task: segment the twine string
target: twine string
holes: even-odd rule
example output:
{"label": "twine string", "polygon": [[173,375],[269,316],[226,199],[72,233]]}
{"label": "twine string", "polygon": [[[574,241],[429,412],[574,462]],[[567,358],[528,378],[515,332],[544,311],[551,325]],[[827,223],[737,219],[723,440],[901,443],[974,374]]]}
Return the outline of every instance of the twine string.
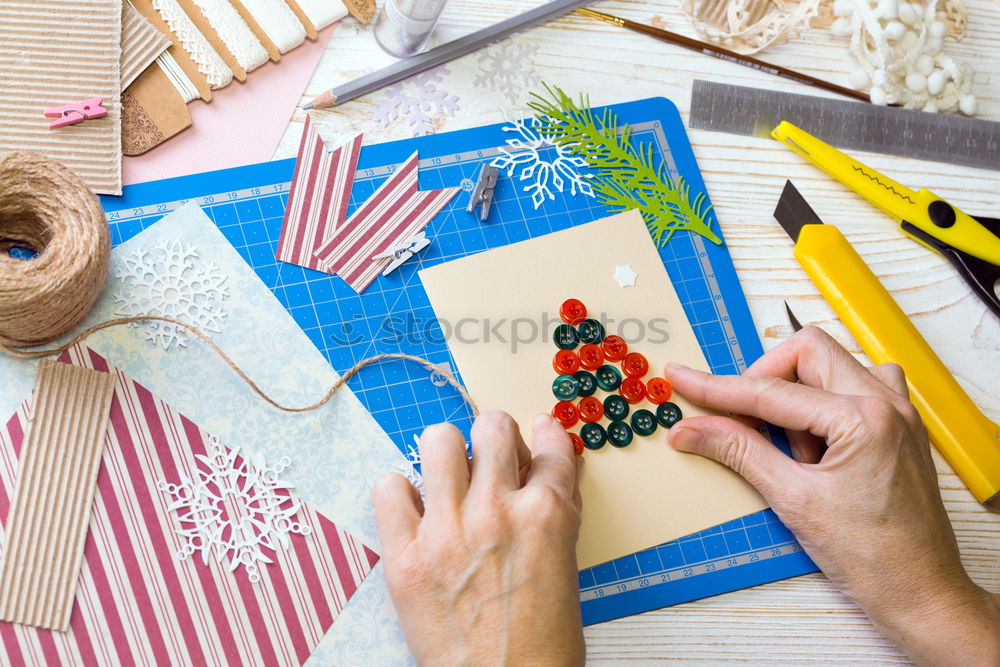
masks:
{"label": "twine string", "polygon": [[[421,357],[402,353],[383,353],[362,359],[340,376],[319,401],[304,407],[287,406],[272,398],[223,350],[198,327],[169,317],[152,315],[119,318],[92,325],[61,346],[44,349],[36,349],[63,336],[84,318],[98,298],[106,278],[110,253],[110,235],[103,211],[97,199],[81,179],[66,167],[42,155],[28,152],[0,153],[0,350],[19,359],[33,359],[59,355],[101,330],[141,322],[166,322],[185,329],[210,347],[260,398],[279,410],[291,413],[308,412],[322,407],[365,366],[394,359],[420,364],[431,373],[440,374],[470,406],[475,416],[478,409],[468,392],[448,370]],[[27,246],[37,254],[33,260],[21,260],[10,256],[10,249]]]}
{"label": "twine string", "polygon": [[441,374],[450,386],[454,388],[469,405],[474,416],[479,414],[478,407],[466,389],[456,380],[448,370],[422,357],[403,353],[382,353],[362,359],[342,374],[330,387],[321,399],[310,405],[299,407],[293,407],[280,403],[263,390],[218,344],[197,327],[169,317],[151,315],[119,318],[98,323],[86,329],[67,342],[55,348],[29,350],[11,346],[0,340],[0,350],[10,355],[24,359],[33,359],[59,355],[96,333],[108,328],[142,322],[158,321],[172,324],[184,328],[206,344],[261,398],[276,409],[291,413],[302,413],[315,410],[325,405],[356,374],[366,366],[387,360],[396,359],[418,363],[430,372]]}

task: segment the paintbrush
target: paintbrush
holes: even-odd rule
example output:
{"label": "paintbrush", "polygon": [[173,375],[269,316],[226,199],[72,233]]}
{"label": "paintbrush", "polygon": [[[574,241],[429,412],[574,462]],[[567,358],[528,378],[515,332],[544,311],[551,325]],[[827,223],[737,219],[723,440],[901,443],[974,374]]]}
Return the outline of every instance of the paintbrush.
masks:
{"label": "paintbrush", "polygon": [[797,72],[780,66],[770,64],[749,56],[739,54],[720,47],[655,27],[621,18],[586,8],[576,8],[574,12],[637,32],[643,33],[664,41],[701,53],[738,64],[804,84],[820,88],[862,101],[870,102],[868,95],[864,92],[837,85],[806,74]]}

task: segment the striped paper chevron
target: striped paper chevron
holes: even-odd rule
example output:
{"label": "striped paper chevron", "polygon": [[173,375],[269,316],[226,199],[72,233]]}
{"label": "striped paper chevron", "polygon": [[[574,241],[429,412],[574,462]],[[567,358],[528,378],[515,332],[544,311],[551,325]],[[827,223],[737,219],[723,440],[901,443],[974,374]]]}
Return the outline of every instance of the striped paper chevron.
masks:
{"label": "striped paper chevron", "polygon": [[316,252],[326,271],[340,276],[358,293],[366,289],[391,261],[387,259],[372,261],[372,257],[416,235],[427,226],[430,222],[459,191],[458,187],[424,191],[418,191],[418,155],[415,151],[369,199],[365,201],[345,223],[338,226],[333,234],[328,236]]}
{"label": "striped paper chevron", "polygon": [[[196,469],[205,465],[194,457],[205,453],[208,434],[88,349],[78,346],[64,354],[61,361],[115,375],[110,421],[68,632],[62,633],[0,622],[0,663],[7,665],[127,665],[131,664],[216,665],[302,665],[379,558],[375,553],[307,506],[300,508],[297,519],[312,529],[309,535],[290,534],[291,546],[268,554],[274,562],[260,566],[261,582],[251,583],[243,567],[230,571],[228,563],[194,556],[180,561],[175,554],[181,547],[176,513],[167,510],[172,499],[157,487],[157,480],[198,479]],[[0,522],[6,524],[10,508],[9,501],[30,411],[28,402],[0,430]]]}
{"label": "striped paper chevron", "polygon": [[332,151],[328,150],[311,119],[307,116],[303,137],[300,145],[276,256],[278,260],[320,271],[324,270],[314,252],[325,239],[345,220],[363,135],[359,134],[350,141]]}

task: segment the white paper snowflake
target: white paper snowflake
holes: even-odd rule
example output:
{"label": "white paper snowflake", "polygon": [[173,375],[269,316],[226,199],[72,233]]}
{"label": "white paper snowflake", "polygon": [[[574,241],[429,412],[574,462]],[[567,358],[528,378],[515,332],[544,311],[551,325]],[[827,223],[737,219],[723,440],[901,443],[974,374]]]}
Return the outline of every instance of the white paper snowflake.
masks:
{"label": "white paper snowflake", "polygon": [[218,562],[228,559],[230,573],[243,564],[250,582],[260,582],[259,564],[273,562],[263,550],[289,549],[290,543],[289,534],[310,535],[311,527],[294,521],[302,504],[285,493],[278,493],[294,487],[280,480],[280,475],[291,463],[286,456],[270,467],[260,459],[252,466],[238,456],[238,449],[228,449],[211,436],[208,440],[208,454],[195,456],[208,469],[198,468],[198,480],[194,481],[181,473],[179,484],[157,481],[158,488],[174,498],[167,511],[176,511],[180,526],[175,532],[183,539],[183,547],[176,553],[177,559],[184,560],[199,551],[205,564],[211,556]]}
{"label": "white paper snowflake", "polygon": [[430,134],[435,130],[431,113],[445,114],[453,117],[458,108],[459,98],[436,87],[449,71],[442,67],[421,73],[389,87],[374,109],[374,118],[385,127],[398,118],[407,120],[414,136]]}
{"label": "white paper snowflake", "polygon": [[505,40],[479,52],[477,56],[479,68],[473,83],[476,87],[503,93],[512,104],[516,102],[523,96],[525,89],[540,84],[540,79],[534,67],[539,45]]}
{"label": "white paper snowflake", "polygon": [[[169,317],[195,326],[207,333],[220,333],[227,317],[222,303],[230,297],[228,287],[224,286],[226,278],[215,264],[200,259],[198,251],[175,239],[149,249],[138,249],[124,260],[116,275],[122,284],[114,296],[116,307],[115,314],[124,317],[151,315]],[[183,328],[167,322],[153,321],[131,324],[143,327],[147,339],[167,350],[173,344],[183,348],[195,336]]]}
{"label": "white paper snowflake", "polygon": [[417,471],[416,466],[420,465],[421,461],[421,456],[419,452],[419,440],[418,436],[414,435],[414,445],[407,445],[407,450],[403,453],[410,465],[399,467],[398,472],[403,475],[418,492],[421,498],[425,500],[425,493],[424,484],[421,473]]}
{"label": "white paper snowflake", "polygon": [[509,177],[518,174],[518,181],[528,181],[522,189],[530,194],[534,208],[538,209],[546,199],[555,200],[555,192],[563,192],[568,186],[572,195],[579,193],[594,197],[593,189],[588,181],[589,175],[579,172],[588,165],[585,159],[570,153],[571,145],[561,145],[549,138],[542,136],[536,129],[541,123],[541,118],[535,117],[528,122],[520,119],[502,128],[503,132],[517,132],[517,138],[506,140],[507,146],[500,147],[501,154],[490,163],[493,167],[506,170]]}
{"label": "white paper snowflake", "polygon": [[[408,445],[403,454],[410,465],[397,467],[396,471],[403,475],[418,492],[421,498],[425,500],[425,488],[422,473],[417,470],[417,466],[421,465],[422,459],[419,449],[419,436],[413,434],[413,445]],[[472,456],[471,444],[467,442],[466,447],[466,455],[470,460]]]}

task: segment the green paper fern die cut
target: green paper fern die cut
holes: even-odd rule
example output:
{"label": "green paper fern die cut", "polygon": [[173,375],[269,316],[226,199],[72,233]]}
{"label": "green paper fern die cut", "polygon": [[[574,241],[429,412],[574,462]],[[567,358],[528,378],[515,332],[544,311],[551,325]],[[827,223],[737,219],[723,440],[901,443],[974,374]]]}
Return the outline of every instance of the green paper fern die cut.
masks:
{"label": "green paper fern die cut", "polygon": [[548,96],[532,93],[528,106],[538,114],[534,129],[575,155],[583,158],[598,173],[589,175],[588,179],[598,200],[619,212],[637,209],[642,215],[657,247],[663,247],[677,231],[690,231],[698,234],[718,245],[722,240],[711,228],[711,206],[705,193],[698,193],[692,200],[690,187],[682,177],[672,178],[662,160],[657,162],[652,143],[632,141],[631,128],[627,125],[620,129],[616,114],[608,107],[599,115],[590,108],[588,99],[582,95],[577,103],[560,88],[544,84]]}

